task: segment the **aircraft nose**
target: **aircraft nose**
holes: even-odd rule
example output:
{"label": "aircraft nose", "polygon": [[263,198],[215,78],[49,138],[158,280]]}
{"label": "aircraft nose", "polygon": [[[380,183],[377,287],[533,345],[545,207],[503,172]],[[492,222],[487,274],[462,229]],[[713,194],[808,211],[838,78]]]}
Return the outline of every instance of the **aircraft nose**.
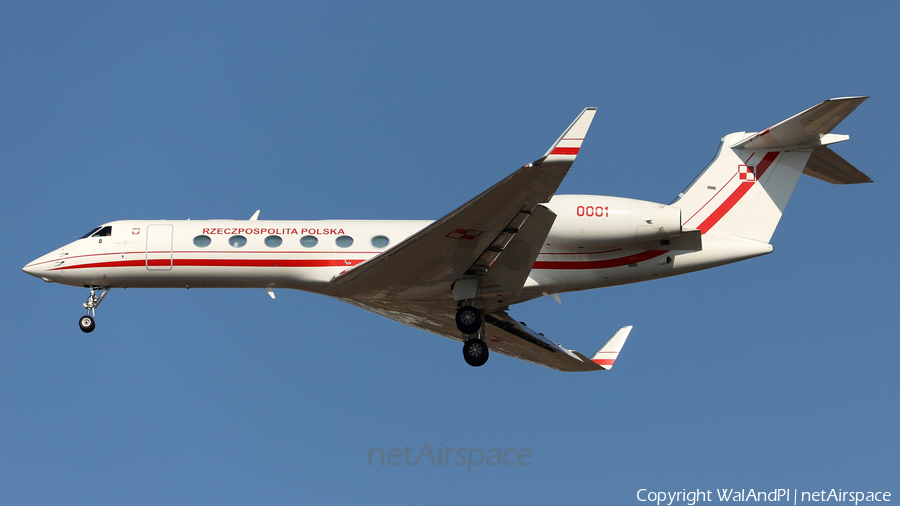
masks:
{"label": "aircraft nose", "polygon": [[36,266],[37,260],[31,262],[22,268],[23,271],[28,274],[37,277],[41,277],[39,273],[43,270],[38,266]]}
{"label": "aircraft nose", "polygon": [[49,282],[53,281],[48,278],[47,265],[45,256],[34,260],[22,268],[23,272]]}

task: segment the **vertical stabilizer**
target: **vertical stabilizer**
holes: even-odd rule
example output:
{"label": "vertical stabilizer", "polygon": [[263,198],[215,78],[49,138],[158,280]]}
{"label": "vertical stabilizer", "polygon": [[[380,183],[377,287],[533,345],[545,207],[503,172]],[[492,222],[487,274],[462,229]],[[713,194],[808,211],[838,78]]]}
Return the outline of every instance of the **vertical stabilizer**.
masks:
{"label": "vertical stabilizer", "polygon": [[[849,136],[830,134],[831,130],[866,98],[864,96],[828,100],[758,133],[733,133],[723,138],[715,158],[673,204],[682,209],[683,228],[699,230],[702,234],[745,239],[768,243],[772,236],[801,174],[806,170],[811,173],[823,164],[821,155],[826,145],[846,140]],[[836,170],[842,170],[844,174],[856,169],[841,159],[844,164],[831,163],[828,168],[830,177],[837,183]],[[845,175],[840,182],[862,182],[870,179],[857,170],[858,176],[853,180]],[[818,169],[817,174],[823,173],[825,169]],[[815,150],[818,155],[810,159]],[[817,167],[807,167],[811,163]]]}

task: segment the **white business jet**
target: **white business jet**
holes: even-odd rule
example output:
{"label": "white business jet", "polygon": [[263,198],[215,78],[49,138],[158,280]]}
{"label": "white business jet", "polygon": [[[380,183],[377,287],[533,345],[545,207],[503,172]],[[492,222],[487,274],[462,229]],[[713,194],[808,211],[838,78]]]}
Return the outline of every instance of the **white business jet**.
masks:
{"label": "white business jet", "polygon": [[554,195],[577,155],[597,109],[587,107],[541,158],[523,167],[437,221],[332,220],[328,221],[260,221],[258,211],[249,220],[167,221],[131,220],[105,223],[76,240],[27,264],[22,270],[45,281],[88,288],[90,292],[79,325],[84,333],[95,330],[95,311],[111,288],[262,288],[274,299],[274,289],[297,289],[331,296],[407,325],[463,342],[465,362],[476,367],[487,362],[489,350],[563,371],[610,370],[632,328],[626,325],[591,357],[560,345],[508,315],[509,306],[549,294],[558,301],[560,293],[650,280],[705,269],[771,253],[769,241],[801,173],[838,185],[872,181],[826,146],[849,138],[830,132],[867,97],[830,99],[758,133],[736,132],[723,137],[715,158],[670,205],[600,195]]}

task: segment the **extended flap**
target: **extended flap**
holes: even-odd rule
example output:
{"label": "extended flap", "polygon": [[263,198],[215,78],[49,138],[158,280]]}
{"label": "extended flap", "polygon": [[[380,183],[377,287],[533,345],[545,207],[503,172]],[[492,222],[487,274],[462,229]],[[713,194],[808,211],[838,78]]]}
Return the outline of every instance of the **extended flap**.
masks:
{"label": "extended flap", "polygon": [[490,266],[485,279],[485,285],[496,284],[511,293],[514,297],[518,297],[534,265],[535,261],[556,218],[556,214],[539,204],[533,211],[494,263]]}

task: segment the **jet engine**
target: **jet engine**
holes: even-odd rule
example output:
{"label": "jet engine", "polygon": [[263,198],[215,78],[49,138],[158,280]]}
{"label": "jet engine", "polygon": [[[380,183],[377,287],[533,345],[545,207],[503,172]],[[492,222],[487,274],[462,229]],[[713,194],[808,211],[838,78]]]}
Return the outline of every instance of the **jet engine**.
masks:
{"label": "jet engine", "polygon": [[667,205],[634,199],[592,195],[556,195],[545,205],[558,215],[544,243],[554,246],[567,247],[620,247],[650,241],[658,241],[667,240],[682,233],[681,209]]}

